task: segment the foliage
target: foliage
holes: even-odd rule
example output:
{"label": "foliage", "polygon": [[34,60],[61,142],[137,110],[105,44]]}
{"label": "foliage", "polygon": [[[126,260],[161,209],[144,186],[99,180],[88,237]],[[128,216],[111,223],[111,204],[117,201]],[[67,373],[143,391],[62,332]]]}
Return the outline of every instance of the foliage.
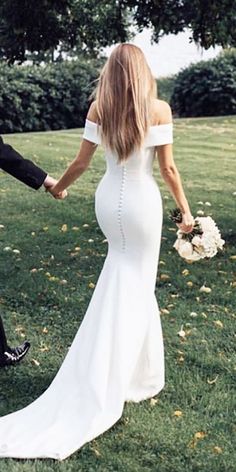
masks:
{"label": "foliage", "polygon": [[159,98],[168,102],[169,103],[170,103],[175,83],[175,79],[176,77],[175,75],[173,76],[158,78],[157,81],[157,86],[158,98]]}
{"label": "foliage", "polygon": [[[172,247],[175,237],[175,227],[169,220],[169,211],[175,204],[156,170],[155,177],[159,180],[165,208],[160,261],[157,282],[157,296],[160,307],[165,346],[166,386],[157,398],[136,404],[126,403],[122,418],[114,427],[63,462],[51,460],[21,460],[1,459],[1,472],[235,472],[235,449],[232,439],[235,428],[234,418],[235,396],[235,340],[234,336],[236,297],[235,251],[236,245],[235,182],[236,118],[227,118],[175,120],[175,157],[194,216],[200,210],[212,215],[221,230],[226,243],[224,251],[211,260],[187,265]],[[62,202],[54,200],[42,191],[34,192],[7,175],[0,173],[1,188],[0,211],[1,218],[0,241],[0,267],[1,309],[11,345],[16,344],[25,337],[33,343],[27,358],[16,368],[1,370],[0,395],[0,416],[27,405],[49,386],[64,358],[87,308],[107,251],[107,244],[97,224],[94,212],[94,193],[105,167],[103,152],[98,149],[88,171],[71,187],[68,199]],[[71,132],[54,132],[11,135],[5,139],[25,156],[32,158],[55,177],[59,177],[77,151],[82,130]],[[199,290],[204,283],[212,289],[209,294]],[[20,250],[20,254],[4,250],[5,246]]]}
{"label": "foliage", "polygon": [[1,0],[0,7],[0,56],[12,63],[16,61],[22,62],[28,58],[28,52],[39,54],[30,55],[36,62],[40,60],[49,60],[55,58],[53,52],[57,49],[60,61],[63,51],[69,51],[78,54],[85,51],[95,54],[102,47],[121,41],[126,41],[129,37],[129,20],[120,3],[115,0],[106,1],[88,0],[42,0],[38,2],[34,0]]}
{"label": "foliage", "polygon": [[103,47],[114,43],[127,41],[137,29],[141,31],[145,26],[153,29],[153,39],[157,42],[161,36],[171,33],[176,34],[188,28],[190,29],[190,39],[206,49],[217,44],[224,46],[236,46],[236,0],[191,0],[167,0],[114,0],[42,0],[38,2],[34,0],[1,0],[0,7],[0,56],[6,59],[11,63],[18,61],[22,62],[27,58],[28,52],[33,53],[34,60],[49,60],[56,57],[52,52],[57,49],[61,61],[63,50],[69,53],[85,51],[95,54]]}
{"label": "foliage", "polygon": [[171,105],[174,112],[183,117],[190,116],[210,116],[236,114],[236,49],[227,51],[221,54],[215,59],[207,61],[201,61],[186,68],[177,75],[171,100]]}
{"label": "foliage", "polygon": [[98,75],[98,71],[101,65],[101,61],[95,60],[86,61],[82,60],[66,62],[45,66],[15,66],[11,68],[3,63],[0,67],[0,133],[40,130],[57,129],[78,127],[83,125],[88,108],[89,97],[95,86],[95,81]]}
{"label": "foliage", "polygon": [[124,4],[132,8],[135,21],[140,29],[144,27],[148,27],[152,28],[154,41],[158,41],[160,37],[166,34],[172,33],[176,34],[183,31],[187,28],[191,29],[190,38],[202,47],[207,49],[211,46],[219,44],[223,46],[229,45],[236,46],[236,0],[190,0],[137,0],[122,0]]}

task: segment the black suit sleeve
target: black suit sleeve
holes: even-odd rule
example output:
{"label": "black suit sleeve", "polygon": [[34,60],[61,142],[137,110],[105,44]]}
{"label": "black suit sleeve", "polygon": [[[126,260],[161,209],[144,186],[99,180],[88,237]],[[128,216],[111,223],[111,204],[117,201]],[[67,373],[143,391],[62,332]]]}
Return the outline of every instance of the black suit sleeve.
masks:
{"label": "black suit sleeve", "polygon": [[20,154],[9,145],[6,144],[5,145],[0,135],[0,168],[1,168],[8,173],[25,184],[37,190],[43,183],[47,175],[43,170],[38,167],[31,161],[23,158]]}

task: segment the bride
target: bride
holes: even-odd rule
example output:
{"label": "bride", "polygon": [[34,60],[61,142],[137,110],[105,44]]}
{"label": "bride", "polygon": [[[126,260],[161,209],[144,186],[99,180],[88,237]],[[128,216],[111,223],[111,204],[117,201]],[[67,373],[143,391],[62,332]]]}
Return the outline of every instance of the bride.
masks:
{"label": "bride", "polygon": [[162,205],[160,193],[152,174],[152,166],[157,154],[161,173],[183,215],[181,229],[186,232],[193,229],[193,220],[172,155],[172,121],[170,108],[167,103],[156,99],[156,89],[155,82],[141,50],[132,44],[120,44],[113,51],[101,73],[96,92],[96,98],[88,112],[83,138],[78,155],[52,190],[55,198],[86,170],[98,144],[103,146],[106,163],[106,171],[97,188],[95,196],[95,211],[100,227],[108,241],[108,253],[86,314],[69,351],[59,371],[49,387],[39,398],[25,408],[0,418],[0,457],[29,458],[47,458],[64,459],[82,446],[108,429],[121,417],[125,401],[138,402],[158,394],[164,385],[164,365],[162,333],[157,303],[154,293],[162,225]]}

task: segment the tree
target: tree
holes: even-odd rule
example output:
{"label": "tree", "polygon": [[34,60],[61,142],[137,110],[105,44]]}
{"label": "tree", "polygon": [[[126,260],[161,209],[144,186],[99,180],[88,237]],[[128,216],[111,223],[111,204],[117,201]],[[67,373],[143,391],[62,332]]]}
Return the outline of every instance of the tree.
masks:
{"label": "tree", "polygon": [[153,39],[156,43],[163,35],[171,33],[176,34],[183,31],[187,28],[191,30],[190,40],[192,40],[203,48],[207,49],[211,46],[221,45],[222,47],[231,46],[236,47],[236,0],[123,0],[123,5],[129,7],[133,12],[134,20],[140,31],[145,27],[150,27],[153,31]]}
{"label": "tree", "polygon": [[17,61],[22,62],[26,59],[28,52],[38,55],[39,60],[45,57],[52,57],[56,48],[58,52],[66,51],[70,53],[80,51],[96,55],[101,48],[114,43],[127,41],[135,31],[148,27],[153,30],[153,40],[158,42],[159,38],[166,34],[172,33],[176,34],[190,28],[190,39],[206,49],[214,45],[231,46],[236,46],[236,0],[94,0],[0,0],[0,57],[7,59],[11,63]]}
{"label": "tree", "polygon": [[32,0],[1,0],[0,7],[0,57],[7,59],[9,63],[26,61],[29,53],[33,53],[35,58],[43,59],[49,57],[57,49],[59,54],[63,51],[70,51],[77,50],[96,54],[100,48],[120,41],[127,41],[130,35],[129,30],[130,25],[128,15],[121,3],[115,0],[106,1],[102,0],[42,0],[38,1]]}

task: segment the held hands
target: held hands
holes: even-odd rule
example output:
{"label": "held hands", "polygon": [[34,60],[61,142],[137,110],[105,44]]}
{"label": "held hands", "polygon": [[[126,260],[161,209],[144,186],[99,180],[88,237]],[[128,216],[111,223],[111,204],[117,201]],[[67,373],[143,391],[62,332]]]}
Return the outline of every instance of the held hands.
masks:
{"label": "held hands", "polygon": [[57,199],[62,199],[66,198],[68,194],[67,190],[64,190],[60,192],[57,191],[56,186],[57,182],[55,182],[55,185],[51,187],[50,187],[49,191],[54,198]]}
{"label": "held hands", "polygon": [[48,175],[45,180],[43,184],[45,188],[46,192],[48,192],[56,199],[62,199],[66,198],[68,194],[66,190],[59,192],[55,192],[54,189],[57,183],[57,180]]}

